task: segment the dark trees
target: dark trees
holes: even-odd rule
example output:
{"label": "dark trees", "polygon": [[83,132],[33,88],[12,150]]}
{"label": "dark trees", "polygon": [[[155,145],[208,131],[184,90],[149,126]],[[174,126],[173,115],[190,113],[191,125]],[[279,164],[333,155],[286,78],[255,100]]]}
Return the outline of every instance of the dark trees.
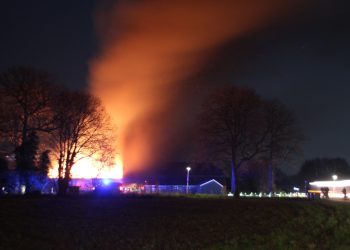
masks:
{"label": "dark trees", "polygon": [[51,165],[50,154],[55,156],[58,165],[60,192],[65,193],[68,186],[72,166],[82,157],[92,157],[105,162],[112,161],[114,155],[111,140],[115,139],[111,135],[111,129],[107,115],[99,100],[87,93],[70,91],[53,84],[50,75],[45,72],[30,68],[16,67],[8,70],[0,74],[0,128],[1,144],[12,144],[11,153],[15,153],[16,161],[16,167],[27,189],[30,190],[29,172],[39,176],[45,178]]}
{"label": "dark trees", "polygon": [[[0,157],[0,189],[1,189],[5,186],[6,182],[6,177],[8,169],[8,165],[6,160],[4,158]],[[0,195],[2,192],[2,190],[0,190]]]}
{"label": "dark trees", "polygon": [[200,126],[201,144],[205,144],[208,154],[214,155],[218,158],[227,160],[231,166],[231,191],[235,193],[235,197],[239,197],[238,175],[238,171],[242,164],[252,159],[262,151],[267,133],[266,126],[261,126],[263,121],[262,104],[262,100],[256,95],[254,91],[246,88],[231,87],[219,90],[209,97],[203,106],[203,110],[200,116]]}
{"label": "dark trees", "polygon": [[35,131],[31,131],[33,132],[30,132],[26,139],[21,145],[17,146],[15,150],[15,154],[17,166],[20,169],[32,170],[35,169],[36,165],[36,161],[37,153],[39,146],[39,139]]}
{"label": "dark trees", "polygon": [[265,161],[253,160],[250,161],[243,164],[239,171],[239,181],[240,191],[245,192],[261,192],[262,190],[266,190],[267,182],[267,174],[266,176],[267,170],[267,165]]}
{"label": "dark trees", "polygon": [[274,190],[274,168],[280,163],[290,158],[294,154],[300,152],[300,145],[303,139],[303,136],[300,129],[297,125],[297,121],[294,113],[278,100],[264,101],[264,118],[268,133],[265,142],[266,152],[264,157],[267,161],[268,165],[268,192],[272,193]]}
{"label": "dark trees", "polygon": [[350,166],[346,160],[342,158],[317,158],[315,159],[307,160],[303,163],[301,168],[295,177],[299,185],[303,184],[305,180],[309,182],[317,180],[331,180],[333,174],[338,175],[340,179],[350,178]]}
{"label": "dark trees", "polygon": [[74,164],[83,157],[89,157],[93,156],[96,159],[103,159],[114,156],[113,149],[113,139],[111,127],[109,125],[109,119],[99,100],[87,93],[68,91],[63,90],[58,93],[51,105],[54,120],[54,124],[56,128],[51,137],[51,143],[53,147],[53,151],[58,164],[59,194],[64,195],[67,190],[71,175],[71,170]]}
{"label": "dark trees", "polygon": [[298,149],[299,143],[302,137],[300,131],[296,125],[296,120],[293,113],[278,101],[266,101],[256,95],[254,91],[248,88],[231,87],[220,89],[209,97],[204,104],[200,118],[200,143],[205,149],[206,154],[216,160],[220,159],[229,163],[231,171],[231,190],[237,198],[239,194],[238,176],[239,170],[243,164],[260,160],[268,163],[269,168],[268,173],[268,189],[271,193],[273,186],[273,174],[274,164],[285,159]]}
{"label": "dark trees", "polygon": [[0,90],[2,98],[1,108],[3,112],[1,115],[1,131],[6,140],[11,142],[15,149],[17,169],[22,173],[32,170],[35,165],[35,158],[38,148],[38,133],[51,131],[52,127],[52,122],[49,110],[49,103],[53,88],[52,81],[50,75],[45,72],[30,68],[20,67],[16,67],[3,72],[0,76]]}
{"label": "dark trees", "polygon": [[47,176],[50,168],[51,166],[50,154],[50,150],[46,150],[42,152],[40,156],[39,167],[39,171],[43,174],[41,175]]}

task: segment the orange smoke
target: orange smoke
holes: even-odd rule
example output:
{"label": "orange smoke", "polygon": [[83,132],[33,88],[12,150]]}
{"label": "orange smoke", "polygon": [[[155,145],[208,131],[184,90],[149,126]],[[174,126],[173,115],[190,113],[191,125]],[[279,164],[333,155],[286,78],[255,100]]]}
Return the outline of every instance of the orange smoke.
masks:
{"label": "orange smoke", "polygon": [[121,1],[117,4],[111,4],[97,12],[96,25],[101,45],[99,54],[91,63],[91,70],[90,79],[92,91],[100,97],[103,101],[118,127],[118,148],[122,158],[125,172],[136,170],[139,167],[148,166],[161,159],[171,148],[171,144],[177,140],[173,126],[181,122],[177,121],[178,113],[184,112],[178,108],[179,97],[183,95],[185,90],[183,80],[200,71],[205,64],[208,56],[225,43],[263,26],[267,24],[274,18],[281,16],[289,6],[288,1],[274,0],[177,0],[172,1],[154,0],[150,1]]}

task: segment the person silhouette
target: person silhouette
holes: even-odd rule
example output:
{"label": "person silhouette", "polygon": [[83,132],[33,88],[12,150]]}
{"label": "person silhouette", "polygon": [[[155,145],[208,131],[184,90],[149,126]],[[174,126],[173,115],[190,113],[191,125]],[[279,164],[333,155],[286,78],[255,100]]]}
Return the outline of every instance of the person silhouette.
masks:
{"label": "person silhouette", "polygon": [[345,186],[342,190],[342,192],[344,195],[344,199],[347,199],[347,192]]}
{"label": "person silhouette", "polygon": [[324,198],[329,199],[329,188],[327,187],[322,188],[321,190],[323,194]]}

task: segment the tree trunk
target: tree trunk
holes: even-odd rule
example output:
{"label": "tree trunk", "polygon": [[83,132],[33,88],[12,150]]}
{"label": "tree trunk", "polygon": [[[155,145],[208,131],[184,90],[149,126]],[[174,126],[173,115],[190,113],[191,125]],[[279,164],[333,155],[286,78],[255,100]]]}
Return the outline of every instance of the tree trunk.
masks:
{"label": "tree trunk", "polygon": [[274,184],[273,175],[273,165],[271,160],[270,159],[268,166],[268,192],[272,194],[274,190],[273,189]]}
{"label": "tree trunk", "polygon": [[231,171],[232,169],[231,178],[231,193],[233,193],[235,198],[239,198],[239,191],[238,186],[237,173],[236,166],[233,160],[232,163],[232,167]]}
{"label": "tree trunk", "polygon": [[268,170],[268,192],[272,194],[274,190],[274,184],[273,167],[273,147],[274,143],[273,142],[273,138],[271,138],[270,149],[269,155]]}

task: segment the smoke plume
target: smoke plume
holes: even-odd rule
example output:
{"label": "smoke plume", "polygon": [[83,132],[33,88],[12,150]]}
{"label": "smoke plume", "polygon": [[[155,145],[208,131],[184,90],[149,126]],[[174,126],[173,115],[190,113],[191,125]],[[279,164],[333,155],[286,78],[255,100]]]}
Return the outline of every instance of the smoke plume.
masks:
{"label": "smoke plume", "polygon": [[91,62],[90,82],[92,91],[100,97],[106,106],[118,128],[118,146],[124,165],[124,172],[134,171],[139,167],[151,165],[165,157],[179,141],[179,132],[176,128],[181,126],[181,120],[187,109],[192,109],[181,103],[182,96],[186,94],[186,78],[199,72],[216,49],[226,43],[263,27],[285,15],[290,6],[287,1],[275,0],[159,0],[131,0],[127,1],[110,2],[99,8],[96,17],[96,27],[99,39],[99,54]]}

